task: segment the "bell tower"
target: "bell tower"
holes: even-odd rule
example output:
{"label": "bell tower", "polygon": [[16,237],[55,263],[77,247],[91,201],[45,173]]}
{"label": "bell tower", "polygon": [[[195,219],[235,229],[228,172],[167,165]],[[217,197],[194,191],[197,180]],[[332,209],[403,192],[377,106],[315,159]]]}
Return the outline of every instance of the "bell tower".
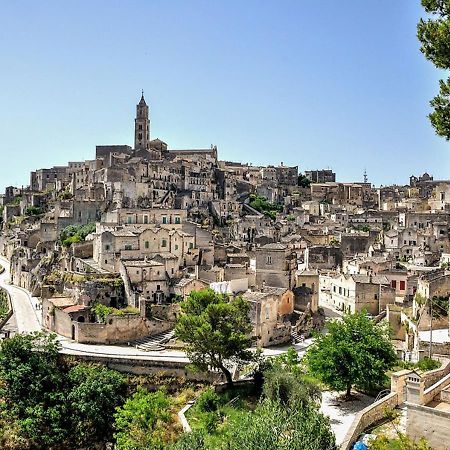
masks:
{"label": "bell tower", "polygon": [[142,95],[140,100],[136,107],[135,130],[135,142],[134,146],[135,150],[142,149],[148,150],[150,146],[150,127],[149,112],[149,108],[145,101],[144,96],[144,91],[142,91]]}

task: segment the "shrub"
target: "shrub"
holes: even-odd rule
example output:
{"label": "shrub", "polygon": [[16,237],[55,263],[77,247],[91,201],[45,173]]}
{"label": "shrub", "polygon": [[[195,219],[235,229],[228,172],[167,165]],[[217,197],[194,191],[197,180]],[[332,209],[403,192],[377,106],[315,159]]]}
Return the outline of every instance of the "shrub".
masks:
{"label": "shrub", "polygon": [[420,370],[424,371],[428,371],[436,369],[440,367],[442,364],[438,361],[428,357],[425,357],[417,363],[417,368]]}
{"label": "shrub", "polygon": [[63,229],[60,235],[60,240],[62,244],[67,247],[74,243],[81,242],[85,240],[86,236],[95,231],[96,227],[95,223],[91,223],[86,225],[71,225]]}
{"label": "shrub", "polygon": [[31,207],[26,208],[24,212],[26,216],[33,216],[42,214],[43,212],[42,208],[34,206],[29,206]]}
{"label": "shrub", "polygon": [[286,370],[278,370],[276,367],[265,371],[264,376],[263,393],[265,398],[278,403],[284,406],[294,405],[303,406],[314,403],[319,400],[321,396],[320,391],[316,383],[306,377],[300,376]]}
{"label": "shrub", "polygon": [[211,388],[203,393],[198,399],[196,403],[198,409],[202,412],[213,412],[217,411],[220,405],[220,398],[216,392]]}

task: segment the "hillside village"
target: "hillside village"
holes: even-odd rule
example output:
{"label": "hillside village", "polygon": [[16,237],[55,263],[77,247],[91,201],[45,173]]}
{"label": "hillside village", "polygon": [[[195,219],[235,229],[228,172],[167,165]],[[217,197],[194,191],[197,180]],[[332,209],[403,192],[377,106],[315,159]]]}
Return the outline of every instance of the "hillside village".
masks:
{"label": "hillside village", "polygon": [[[1,225],[0,253],[10,262],[11,283],[31,292],[38,300],[37,308],[43,328],[80,344],[124,344],[151,351],[183,348],[173,333],[181,303],[193,292],[206,288],[234,297],[239,296],[249,303],[253,345],[260,348],[302,342],[315,330],[323,330],[327,318],[365,311],[376,322],[384,321],[390,325],[392,343],[400,360],[413,363],[438,353],[446,362],[439,375],[448,379],[450,347],[449,327],[450,263],[450,180],[434,180],[431,175],[411,176],[408,185],[373,187],[364,173],[364,182],[339,182],[331,169],[305,170],[285,165],[263,166],[220,160],[217,146],[200,149],[171,149],[164,140],[151,138],[150,111],[143,94],[136,108],[134,145],[97,145],[93,160],[69,162],[65,165],[31,171],[29,187],[8,187],[0,197]],[[411,370],[392,381],[398,405],[406,387],[419,405],[425,404],[424,390],[431,382],[411,378]],[[446,400],[445,382],[441,387],[444,405]],[[8,337],[18,330],[6,327]]]}

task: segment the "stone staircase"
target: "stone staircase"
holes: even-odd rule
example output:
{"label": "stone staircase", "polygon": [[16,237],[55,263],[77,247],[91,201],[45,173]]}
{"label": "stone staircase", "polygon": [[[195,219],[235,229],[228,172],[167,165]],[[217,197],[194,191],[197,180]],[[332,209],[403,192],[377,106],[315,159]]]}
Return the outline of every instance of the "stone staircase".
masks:
{"label": "stone staircase", "polygon": [[172,330],[169,331],[150,336],[137,340],[132,342],[131,345],[135,346],[137,349],[145,351],[160,351],[165,349],[164,344],[174,337],[175,332]]}
{"label": "stone staircase", "polygon": [[303,341],[305,339],[301,337],[292,327],[291,334],[291,339],[293,343],[298,343]]}

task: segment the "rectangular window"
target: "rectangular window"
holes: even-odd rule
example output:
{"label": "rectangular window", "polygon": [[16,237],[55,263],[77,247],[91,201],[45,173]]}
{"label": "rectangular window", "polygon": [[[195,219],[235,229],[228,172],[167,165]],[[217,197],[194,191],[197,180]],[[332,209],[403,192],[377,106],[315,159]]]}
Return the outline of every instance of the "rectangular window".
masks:
{"label": "rectangular window", "polygon": [[148,224],[148,217],[149,216],[145,215],[144,214],[143,219],[144,224]]}
{"label": "rectangular window", "polygon": [[179,216],[176,216],[175,219],[175,224],[180,224],[181,221]]}
{"label": "rectangular window", "polygon": [[395,289],[396,287],[396,280],[391,280],[391,287]]}
{"label": "rectangular window", "polygon": [[167,218],[168,217],[164,216],[162,218],[162,223],[165,224],[167,223]]}
{"label": "rectangular window", "polygon": [[129,244],[125,244],[125,250],[132,250],[132,246]]}
{"label": "rectangular window", "polygon": [[110,245],[108,244],[106,245],[105,246],[105,250],[108,251],[110,250]]}
{"label": "rectangular window", "polygon": [[194,246],[192,242],[190,243],[189,244],[189,249],[193,249]]}
{"label": "rectangular window", "polygon": [[149,247],[149,241],[145,241],[145,248],[148,249]]}
{"label": "rectangular window", "polygon": [[178,250],[178,245],[175,245],[175,250]]}
{"label": "rectangular window", "polygon": [[167,240],[166,239],[162,239],[162,244],[161,245],[162,247],[166,247],[167,245]]}
{"label": "rectangular window", "polygon": [[132,224],[132,217],[130,216],[127,217],[127,222],[128,224]]}
{"label": "rectangular window", "polygon": [[401,291],[405,290],[405,281],[401,280],[400,283],[400,290],[403,290]]}
{"label": "rectangular window", "polygon": [[270,265],[271,263],[272,265],[272,258],[271,256],[267,256],[266,261],[266,263]]}

